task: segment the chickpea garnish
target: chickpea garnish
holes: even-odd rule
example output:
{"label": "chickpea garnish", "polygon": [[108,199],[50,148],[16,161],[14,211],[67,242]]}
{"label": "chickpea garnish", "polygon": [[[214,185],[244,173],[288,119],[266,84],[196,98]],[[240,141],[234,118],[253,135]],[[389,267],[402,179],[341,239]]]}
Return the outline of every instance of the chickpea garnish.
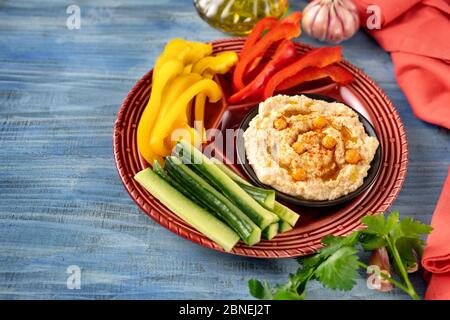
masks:
{"label": "chickpea garnish", "polygon": [[279,160],[278,163],[280,167],[287,169],[290,167],[290,161],[284,158],[283,158]]}
{"label": "chickpea garnish", "polygon": [[285,119],[281,118],[279,118],[275,120],[273,124],[274,128],[278,130],[282,130],[286,128],[287,127],[287,123]]}
{"label": "chickpea garnish", "polygon": [[302,143],[298,142],[294,142],[292,146],[292,147],[297,154],[302,154],[306,151],[306,147]]}
{"label": "chickpea garnish", "polygon": [[328,123],[325,117],[321,116],[320,116],[312,120],[312,127],[314,130],[318,130],[324,128],[327,124]]}
{"label": "chickpea garnish", "polygon": [[361,156],[360,155],[356,150],[350,149],[345,152],[345,161],[350,164],[356,164],[361,160]]}
{"label": "chickpea garnish", "polygon": [[305,101],[303,104],[303,106],[307,107],[307,108],[311,107],[314,103],[311,101]]}
{"label": "chickpea garnish", "polygon": [[301,168],[296,168],[292,170],[291,176],[292,176],[294,180],[299,181],[305,181],[307,179],[307,175],[305,170]]}
{"label": "chickpea garnish", "polygon": [[337,142],[333,137],[329,136],[325,136],[322,140],[322,145],[327,149],[332,149],[336,146]]}

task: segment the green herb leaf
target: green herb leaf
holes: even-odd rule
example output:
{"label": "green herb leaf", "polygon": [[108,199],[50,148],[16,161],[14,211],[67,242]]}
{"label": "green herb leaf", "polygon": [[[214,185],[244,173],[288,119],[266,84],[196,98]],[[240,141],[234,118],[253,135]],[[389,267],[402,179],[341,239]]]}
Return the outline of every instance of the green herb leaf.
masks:
{"label": "green herb leaf", "polygon": [[385,219],[383,215],[381,214],[377,214],[379,215],[366,216],[361,219],[362,223],[366,225],[367,228],[364,231],[365,233],[377,235],[384,235],[385,233]]}
{"label": "green herb leaf", "polygon": [[295,292],[288,290],[278,290],[275,294],[273,298],[275,300],[304,300],[304,294],[302,295],[300,295],[296,292]]}
{"label": "green herb leaf", "polygon": [[[387,216],[385,224],[385,234],[389,234],[390,233],[398,226],[399,220],[399,212],[397,211],[393,211]],[[384,214],[383,215],[384,217]]]}
{"label": "green herb leaf", "polygon": [[398,229],[399,231],[397,235],[397,237],[417,238],[421,235],[428,234],[432,231],[432,227],[421,222],[416,220],[414,220],[410,217],[405,217],[407,218],[402,219],[398,225]]}
{"label": "green herb leaf", "polygon": [[352,289],[356,282],[355,280],[358,276],[358,261],[357,250],[353,247],[343,247],[336,251],[317,267],[317,269],[314,274],[317,280],[327,287],[333,289],[345,290],[346,291]]}
{"label": "green herb leaf", "polygon": [[291,285],[295,290],[295,291],[299,296],[304,298],[306,294],[306,288],[307,284],[314,276],[315,267],[310,268],[306,267],[303,267],[298,269],[295,275],[291,275],[290,278]]}
{"label": "green herb leaf", "polygon": [[361,233],[360,239],[359,239],[362,246],[364,250],[369,251],[370,251],[386,246],[386,242],[384,238],[377,235],[371,234]]}
{"label": "green herb leaf", "polygon": [[359,239],[360,233],[358,232],[354,232],[347,236],[336,236],[330,235],[323,238],[322,242],[325,246],[317,254],[321,259],[325,259],[332,255],[336,251],[343,247],[351,246],[350,247],[355,246]]}
{"label": "green herb leaf", "polygon": [[389,235],[398,223],[399,218],[399,214],[396,210],[389,215],[387,219],[385,218],[383,214],[379,214],[364,217],[360,220],[368,227],[362,232],[366,233],[381,236],[381,237]]}
{"label": "green herb leaf", "polygon": [[421,222],[413,219],[411,217],[407,217],[399,221],[399,213],[395,210],[386,218],[381,214],[363,217],[361,221],[368,227],[361,233],[374,235],[380,237],[385,237],[390,236],[394,242],[401,237],[414,238],[419,238],[421,235],[428,234],[432,231],[432,227]]}
{"label": "green herb leaf", "polygon": [[272,294],[269,286],[267,282],[266,281],[262,282],[259,281],[255,279],[250,279],[248,282],[249,289],[252,296],[258,299],[260,299],[267,300],[272,299]]}
{"label": "green herb leaf", "polygon": [[420,258],[422,254],[424,244],[423,240],[415,238],[408,238],[404,237],[397,240],[396,243],[396,247],[400,255],[402,261],[405,265],[408,270],[412,269],[416,267],[418,262],[416,258]]}
{"label": "green herb leaf", "polygon": [[362,265],[358,259],[356,246],[359,242],[365,250],[373,250],[386,246],[389,250],[390,258],[394,260],[399,275],[405,283],[396,285],[415,299],[419,298],[409,280],[406,270],[416,265],[416,252],[420,257],[424,244],[421,235],[430,233],[433,228],[409,217],[399,221],[399,213],[395,211],[386,217],[382,214],[364,217],[361,221],[368,227],[361,231],[354,232],[347,236],[327,236],[322,239],[324,246],[315,255],[298,259],[300,266],[295,274],[290,274],[286,283],[282,285],[277,285],[272,290],[266,282],[262,283],[256,280],[249,280],[250,291],[253,296],[260,299],[271,299],[296,300],[305,298],[308,281],[317,280],[328,288],[340,290],[351,290],[355,284],[358,274],[357,270]]}
{"label": "green herb leaf", "polygon": [[321,256],[319,254],[315,254],[307,257],[304,257],[300,258],[297,260],[299,264],[301,264],[304,268],[308,268],[311,269],[316,267],[322,260]]}

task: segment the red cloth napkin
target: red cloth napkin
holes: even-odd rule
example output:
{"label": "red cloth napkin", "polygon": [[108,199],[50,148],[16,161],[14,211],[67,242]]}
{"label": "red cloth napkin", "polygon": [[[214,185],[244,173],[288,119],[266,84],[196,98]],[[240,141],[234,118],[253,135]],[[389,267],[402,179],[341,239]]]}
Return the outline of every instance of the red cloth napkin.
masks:
{"label": "red cloth napkin", "polygon": [[[381,28],[377,30],[367,30],[385,50],[390,52],[393,62],[397,81],[407,98],[416,116],[425,121],[445,127],[450,129],[450,0],[352,0],[357,5],[361,18],[361,22],[365,27],[368,15],[367,11],[368,5],[376,5],[380,8],[381,16]],[[433,216],[431,223],[434,229],[428,238],[421,265],[432,275],[424,298],[429,299],[450,299],[450,167],[449,174]]]}
{"label": "red cloth napkin", "polygon": [[427,271],[431,273],[431,278],[426,292],[425,299],[450,299],[450,166],[449,169],[449,174],[446,180],[433,216],[431,224],[434,229],[428,238],[422,259],[422,265]]}
{"label": "red cloth napkin", "polygon": [[390,52],[394,65],[397,82],[407,98],[416,116],[425,121],[445,127],[450,129],[450,0],[352,0],[357,6],[362,18],[361,22],[365,26],[367,15],[367,6],[376,4],[381,10],[381,30],[367,30],[385,50]]}

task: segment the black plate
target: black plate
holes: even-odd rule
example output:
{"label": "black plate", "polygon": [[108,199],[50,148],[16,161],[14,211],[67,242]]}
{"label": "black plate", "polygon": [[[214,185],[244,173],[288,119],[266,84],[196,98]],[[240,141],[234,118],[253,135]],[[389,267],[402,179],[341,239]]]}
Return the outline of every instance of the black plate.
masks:
{"label": "black plate", "polygon": [[[325,207],[337,205],[344,203],[358,196],[370,187],[373,183],[378,175],[382,159],[380,145],[377,149],[374,158],[371,163],[371,166],[363,183],[358,189],[342,197],[332,200],[326,200],[320,201],[303,199],[286,194],[262,183],[258,178],[252,167],[249,163],[246,156],[243,137],[243,133],[248,127],[250,122],[258,113],[258,106],[254,106],[244,118],[240,125],[240,129],[236,138],[236,145],[238,162],[252,182],[261,187],[268,189],[272,189],[276,191],[276,197],[280,200],[284,200],[293,204],[310,207]],[[371,123],[363,116],[359,112],[352,108],[358,115],[360,120],[364,127],[367,135],[375,137],[379,140],[375,130]],[[340,102],[330,97],[314,94],[304,94],[304,95],[314,99],[323,100],[329,102]]]}

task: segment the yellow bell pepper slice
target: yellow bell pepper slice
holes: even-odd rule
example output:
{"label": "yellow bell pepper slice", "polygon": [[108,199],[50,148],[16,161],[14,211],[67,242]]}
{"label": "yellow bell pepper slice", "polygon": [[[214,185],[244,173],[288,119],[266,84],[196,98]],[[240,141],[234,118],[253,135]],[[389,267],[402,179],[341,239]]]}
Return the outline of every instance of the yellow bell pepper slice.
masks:
{"label": "yellow bell pepper slice", "polygon": [[176,120],[169,136],[165,138],[164,142],[166,146],[170,146],[172,150],[178,140],[185,140],[190,142],[194,146],[198,148],[202,142],[202,138],[198,130],[190,126],[186,120],[182,119],[182,117],[178,117],[178,119]]}
{"label": "yellow bell pepper slice", "polygon": [[[205,57],[201,59],[193,65],[192,72],[197,73],[208,79],[212,79],[215,74],[224,74],[230,70],[236,63],[238,59],[237,54],[233,51],[226,51],[220,53],[215,56],[211,56]],[[206,142],[207,139],[206,134],[204,127],[204,113],[206,100],[206,96],[201,92],[195,99],[195,112],[194,116],[195,120],[195,123],[200,124],[201,128],[197,128],[202,132],[202,142]]]}
{"label": "yellow bell pepper slice", "polygon": [[238,60],[238,57],[235,51],[225,51],[218,54],[214,56],[208,56],[203,58],[199,60],[193,65],[192,70],[193,73],[197,73],[203,76],[207,72],[213,75],[216,74],[223,74],[227,72],[235,65]]}
{"label": "yellow bell pepper slice", "polygon": [[163,119],[167,113],[171,106],[179,96],[191,86],[202,79],[201,75],[195,74],[182,74],[171,81],[166,87],[163,94],[162,104],[162,111],[159,118]]}
{"label": "yellow bell pepper slice", "polygon": [[165,48],[162,55],[159,58],[156,64],[155,68],[155,72],[158,72],[161,64],[162,64],[169,59],[177,59],[181,61],[185,64],[187,64],[184,69],[183,73],[188,74],[192,72],[193,64],[204,57],[212,53],[212,45],[198,42],[193,42],[187,41],[183,39],[175,38],[168,43]]}
{"label": "yellow bell pepper slice", "polygon": [[208,79],[204,79],[196,83],[186,90],[175,102],[170,108],[165,117],[156,123],[152,131],[150,141],[150,146],[154,152],[162,156],[170,154],[171,150],[165,146],[164,141],[165,138],[170,135],[172,128],[180,113],[185,112],[190,101],[197,95],[202,92],[204,92],[211,102],[216,102],[222,98],[222,92],[218,84],[212,80]]}
{"label": "yellow bell pepper slice", "polygon": [[154,70],[155,73],[157,73],[161,67],[166,61],[174,59],[181,61],[185,65],[192,64],[196,62],[200,59],[211,54],[212,52],[212,45],[198,42],[187,41],[183,39],[176,38],[168,42],[163,52],[157,60]]}
{"label": "yellow bell pepper slice", "polygon": [[[170,107],[181,94],[194,84],[202,79],[201,75],[190,73],[192,74],[182,74],[171,80],[165,87],[161,104],[161,111],[159,117],[160,119],[164,119]],[[189,120],[190,118],[187,112],[182,112],[177,119],[172,129],[172,131],[180,129],[179,132],[186,132],[190,134],[186,135],[182,137],[189,141],[194,141],[194,139],[198,139],[198,134],[189,125]],[[173,147],[169,137],[165,142],[167,146]]]}
{"label": "yellow bell pepper slice", "polygon": [[[182,74],[171,81],[171,83],[166,87],[162,104],[162,111],[160,115],[160,119],[164,119],[167,113],[167,111],[170,107],[181,94],[191,86],[202,79],[201,75],[195,74]],[[193,129],[189,125],[190,113],[189,115],[187,111],[191,109],[191,104],[189,104],[186,112],[180,113],[172,129],[172,131],[176,130],[180,128],[184,128],[190,132],[189,136],[184,136],[185,139],[192,142],[194,138],[198,138],[198,135],[194,135]],[[169,139],[169,144],[165,140],[166,146],[174,147],[173,146]]]}
{"label": "yellow bell pepper slice", "polygon": [[193,64],[188,64],[190,65],[186,65],[183,72],[185,74],[190,74],[192,71]]}
{"label": "yellow bell pepper slice", "polygon": [[162,164],[162,158],[150,149],[150,139],[152,130],[160,111],[160,105],[164,88],[169,81],[183,72],[184,66],[179,60],[168,60],[160,69],[159,74],[154,74],[150,98],[138,124],[137,133],[137,142],[140,153],[149,164],[153,164],[155,159]]}
{"label": "yellow bell pepper slice", "polygon": [[197,95],[195,99],[194,114],[194,123],[197,127],[197,131],[198,129],[202,134],[202,142],[206,142],[207,140],[206,131],[204,125],[204,118],[206,99],[206,95],[201,93],[201,94]]}

